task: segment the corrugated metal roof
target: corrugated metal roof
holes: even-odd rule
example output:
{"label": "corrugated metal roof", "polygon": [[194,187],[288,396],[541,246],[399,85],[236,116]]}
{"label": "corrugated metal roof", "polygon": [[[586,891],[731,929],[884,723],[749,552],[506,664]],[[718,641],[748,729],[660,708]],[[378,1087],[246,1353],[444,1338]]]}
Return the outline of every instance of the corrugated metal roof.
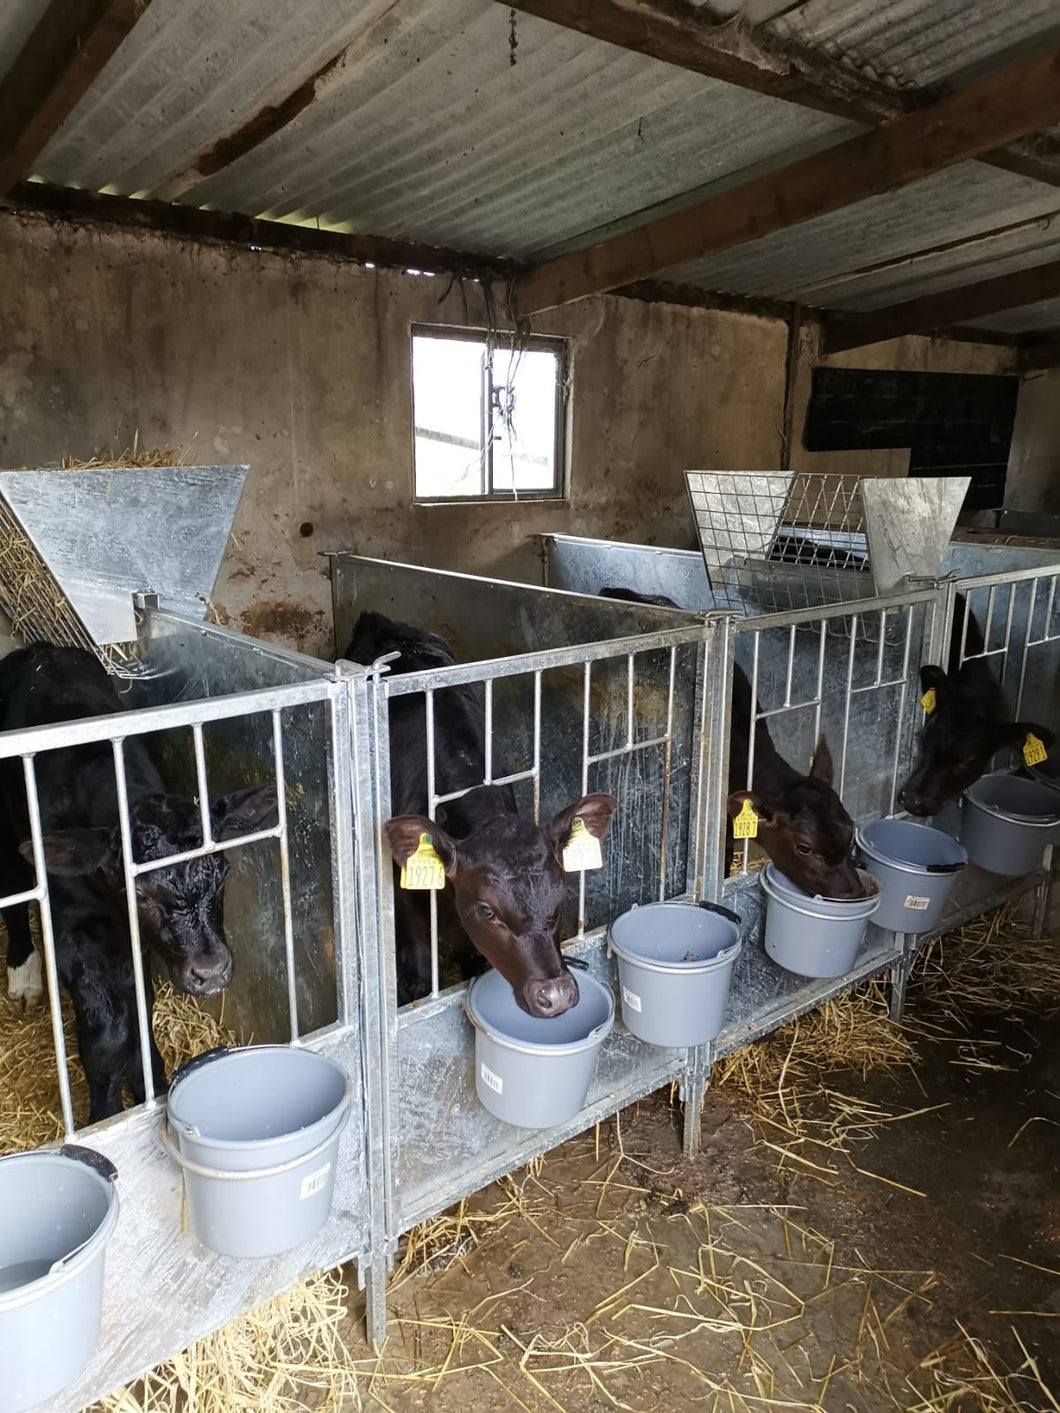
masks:
{"label": "corrugated metal roof", "polygon": [[1060,20],[1056,0],[912,0],[806,0],[780,14],[764,27],[779,38],[793,38],[859,71],[900,86],[929,87],[957,77],[996,69],[1049,47],[1042,39],[1060,29]]}
{"label": "corrugated metal roof", "polygon": [[1046,332],[1060,327],[1060,298],[1055,298],[974,321],[976,326],[1006,334]]}
{"label": "corrugated metal roof", "polygon": [[[324,223],[491,255],[535,256],[581,246],[789,163],[859,130],[850,123],[710,80],[519,14],[513,67],[508,9],[492,0],[155,0],[38,161],[38,174],[58,184],[139,195],[159,190],[268,106],[278,104],[349,45],[341,62],[320,81],[316,99],[279,132],[186,192],[185,203]],[[1058,258],[1060,190],[971,162],[911,186],[671,272],[661,277],[735,294],[770,296],[836,309],[869,309]],[[711,0],[713,10],[899,87],[931,85],[989,70],[1060,43],[1059,0],[800,0]],[[46,0],[8,0],[0,9],[0,74],[45,8]]]}
{"label": "corrugated metal roof", "polygon": [[[717,290],[769,296],[843,309],[868,308],[910,297],[901,267],[885,264],[946,243],[973,238],[1001,226],[1060,213],[1060,192],[1036,182],[976,163],[965,163],[896,191],[850,206],[711,258],[674,269],[661,278]],[[936,256],[935,273],[961,269],[959,250]],[[831,284],[841,276],[847,287]]]}

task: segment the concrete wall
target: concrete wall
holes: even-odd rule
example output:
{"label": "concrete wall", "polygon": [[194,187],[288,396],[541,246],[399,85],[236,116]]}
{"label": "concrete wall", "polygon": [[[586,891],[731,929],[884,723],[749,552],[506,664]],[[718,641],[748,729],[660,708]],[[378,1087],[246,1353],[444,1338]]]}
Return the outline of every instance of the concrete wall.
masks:
{"label": "concrete wall", "polygon": [[[680,473],[687,468],[771,469],[782,465],[787,329],[783,321],[606,296],[535,319],[535,329],[572,340],[574,389],[570,502],[414,506],[409,332],[414,323],[484,326],[480,288],[336,262],[196,244],[158,235],[7,216],[0,219],[0,467],[48,465],[65,455],[85,459],[107,446],[173,445],[193,462],[248,462],[251,470],[214,600],[222,619],[245,631],[324,655],[331,654],[329,582],[322,551],[338,547],[417,563],[537,581],[540,572],[528,535],[556,531],[691,547],[695,543]],[[1012,356],[1004,349],[912,338],[836,356],[846,366],[981,372],[1012,372]],[[794,386],[791,463],[796,468],[904,475],[908,451],[811,455],[800,450],[817,335],[802,332]]]}
{"label": "concrete wall", "polygon": [[410,326],[416,322],[483,325],[476,286],[449,288],[449,278],[418,278],[314,258],[296,258],[186,243],[158,235],[109,231],[10,217],[0,220],[4,298],[0,303],[0,466],[47,465],[66,455],[85,459],[107,445],[170,445],[187,448],[194,462],[248,462],[251,470],[215,598],[223,617],[245,631],[325,654],[330,652],[330,600],[324,549],[341,548],[431,565],[538,580],[540,571],[527,536],[548,530],[689,545],[693,540],[681,472],[691,466],[776,466],[780,455],[786,327],[779,321],[610,297],[589,300],[535,322],[538,330],[572,338],[574,391],[571,502],[413,506]]}
{"label": "concrete wall", "polygon": [[1028,375],[1021,385],[1012,440],[1004,506],[1006,510],[1060,514],[1060,368]]}

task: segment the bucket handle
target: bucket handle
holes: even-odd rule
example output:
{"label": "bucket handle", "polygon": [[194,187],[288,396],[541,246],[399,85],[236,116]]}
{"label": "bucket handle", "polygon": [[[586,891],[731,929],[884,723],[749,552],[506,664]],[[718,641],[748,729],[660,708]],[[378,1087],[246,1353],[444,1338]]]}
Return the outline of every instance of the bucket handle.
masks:
{"label": "bucket handle", "polygon": [[728,908],[717,903],[702,900],[698,902],[698,907],[707,911],[717,913],[733,923],[738,927],[742,927],[743,920],[740,915]]}
{"label": "bucket handle", "polygon": [[589,964],[585,959],[575,956],[569,956],[563,953],[563,959],[567,966],[585,972],[589,972]]}
{"label": "bucket handle", "polygon": [[231,1053],[230,1047],[224,1046],[217,1046],[204,1051],[184,1061],[173,1073],[170,1080],[170,1089],[179,1081],[186,1077],[195,1070],[215,1059]]}
{"label": "bucket handle", "polygon": [[60,1155],[69,1159],[83,1163],[112,1184],[117,1180],[118,1174],[117,1168],[107,1157],[95,1150],[77,1144],[64,1144],[58,1150]]}

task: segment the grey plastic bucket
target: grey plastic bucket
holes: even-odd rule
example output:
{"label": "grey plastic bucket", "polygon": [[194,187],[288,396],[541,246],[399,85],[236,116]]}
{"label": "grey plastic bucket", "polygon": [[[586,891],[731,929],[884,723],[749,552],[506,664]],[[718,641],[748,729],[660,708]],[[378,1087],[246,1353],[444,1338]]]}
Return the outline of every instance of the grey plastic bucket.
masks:
{"label": "grey plastic bucket", "polygon": [[351,1103],[348,1076],[336,1062],[302,1047],[276,1045],[212,1051],[191,1060],[174,1077],[168,1100],[169,1135],[163,1127],[163,1141],[183,1170],[191,1231],[201,1243],[220,1254],[242,1257],[260,1257],[282,1253],[304,1243],[322,1227],[331,1210],[339,1137]]}
{"label": "grey plastic bucket", "polygon": [[853,967],[870,918],[880,906],[879,889],[875,879],[865,871],[857,870],[870,895],[858,900],[838,900],[811,896],[793,883],[770,862],[760,872],[760,882],[767,899],[764,943],[767,954],[785,969],[804,977],[827,978],[844,975]]}
{"label": "grey plastic bucket", "polygon": [[679,900],[635,907],[614,921],[609,931],[609,943],[618,960],[623,1025],[634,1035],[652,1044],[672,1048],[700,1045],[716,1037],[722,1028],[734,964],[741,948],[738,916],[714,904],[697,905]]}
{"label": "grey plastic bucket", "polygon": [[1032,872],[1038,867],[1044,846],[1060,838],[1060,798],[1055,789],[1038,781],[1001,773],[984,776],[965,790],[961,837],[971,862],[992,873],[1008,876],[1021,876]]}
{"label": "grey plastic bucket", "polygon": [[968,856],[964,847],[942,830],[905,819],[885,818],[860,827],[856,836],[868,872],[876,879],[880,889],[880,907],[872,920],[879,926],[899,932],[915,934],[934,929],[940,921],[959,873],[967,864]]}
{"label": "grey plastic bucket", "polygon": [[5,1215],[0,1229],[0,1407],[7,1413],[20,1413],[56,1396],[80,1375],[94,1351],[101,1323],[105,1248],[117,1220],[116,1169],[100,1154],[71,1144],[59,1150],[26,1153],[0,1158],[0,1210]]}
{"label": "grey plastic bucket", "polygon": [[578,975],[579,1002],[560,1016],[546,1019],[532,1017],[517,1006],[510,984],[493,969],[471,981],[466,1001],[466,1010],[476,1032],[475,1049],[476,1092],[482,1105],[496,1117],[515,1126],[538,1129],[552,1127],[573,1117],[583,1108],[599,1050],[614,1022],[615,1004],[611,990],[589,974]]}

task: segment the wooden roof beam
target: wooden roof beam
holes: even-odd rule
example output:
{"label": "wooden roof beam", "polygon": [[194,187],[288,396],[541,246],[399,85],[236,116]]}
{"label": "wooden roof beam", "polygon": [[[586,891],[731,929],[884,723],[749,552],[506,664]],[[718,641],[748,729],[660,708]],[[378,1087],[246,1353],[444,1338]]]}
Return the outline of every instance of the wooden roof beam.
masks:
{"label": "wooden roof beam", "polygon": [[1060,260],[972,284],[962,286],[865,313],[836,314],[829,317],[821,329],[821,353],[828,354],[950,325],[960,325],[1007,310],[1060,296]]}
{"label": "wooden roof beam", "polygon": [[526,316],[659,274],[901,187],[1060,120],[1060,54],[1058,50],[979,81],[938,102],[804,160],[591,247],[549,260],[516,281],[513,294],[519,315]]}
{"label": "wooden roof beam", "polygon": [[[753,33],[730,22],[714,23],[708,10],[680,0],[515,0],[514,9],[716,80],[874,127],[942,98],[942,92],[894,88],[853,71],[808,46],[777,39],[762,29]],[[1060,141],[1040,133],[981,155],[983,162],[1060,187]],[[498,0],[509,8],[511,0]]]}
{"label": "wooden roof beam", "polygon": [[7,73],[0,80],[0,197],[31,172],[35,161],[145,11],[150,0],[52,0]]}

